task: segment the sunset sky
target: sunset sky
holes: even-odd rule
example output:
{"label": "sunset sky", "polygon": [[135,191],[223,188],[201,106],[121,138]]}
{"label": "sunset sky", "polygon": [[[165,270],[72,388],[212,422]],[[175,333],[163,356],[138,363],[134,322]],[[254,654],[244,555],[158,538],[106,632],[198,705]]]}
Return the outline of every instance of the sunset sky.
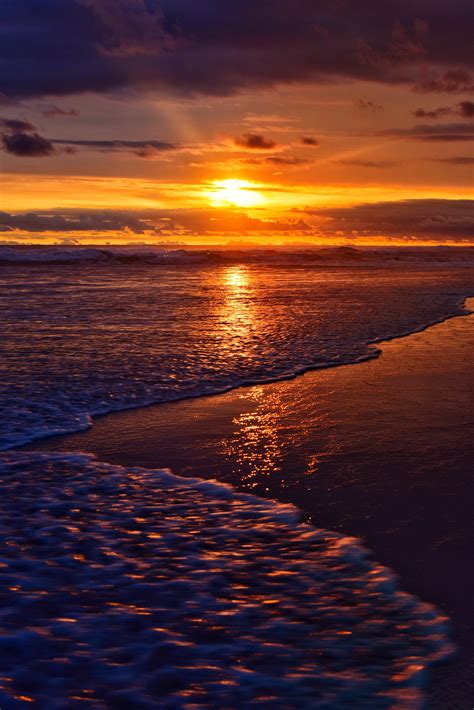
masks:
{"label": "sunset sky", "polygon": [[472,206],[474,117],[472,32],[473,10],[470,0],[402,0],[385,2],[344,0],[31,0],[2,0],[0,7],[0,122],[1,144],[0,229],[3,242],[219,244],[235,243],[474,244]]}

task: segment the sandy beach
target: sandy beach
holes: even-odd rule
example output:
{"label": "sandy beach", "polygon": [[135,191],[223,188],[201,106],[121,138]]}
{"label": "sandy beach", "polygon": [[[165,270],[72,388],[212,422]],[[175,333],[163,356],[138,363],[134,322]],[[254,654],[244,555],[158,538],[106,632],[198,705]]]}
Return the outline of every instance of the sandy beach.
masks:
{"label": "sandy beach", "polygon": [[[380,344],[382,357],[360,364],[310,372],[293,380],[239,389],[222,395],[172,403],[97,418],[91,431],[49,439],[28,448],[37,450],[90,451],[103,461],[126,466],[169,467],[178,475],[203,477],[230,483],[237,489],[297,505],[315,526],[361,537],[374,552],[378,561],[391,567],[399,575],[402,587],[445,611],[451,618],[458,658],[435,671],[430,698],[430,708],[467,708],[471,706],[473,653],[472,494],[474,380],[471,367],[474,348],[474,316],[452,318],[423,332]],[[466,308],[473,310],[474,299],[467,299]]]}

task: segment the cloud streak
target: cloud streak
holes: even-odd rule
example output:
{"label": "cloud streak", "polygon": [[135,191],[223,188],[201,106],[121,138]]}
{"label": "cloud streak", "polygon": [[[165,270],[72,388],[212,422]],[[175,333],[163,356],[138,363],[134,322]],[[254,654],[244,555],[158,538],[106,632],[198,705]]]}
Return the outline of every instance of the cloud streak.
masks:
{"label": "cloud streak", "polygon": [[46,138],[38,134],[34,125],[25,120],[0,118],[1,139],[3,148],[6,152],[19,157],[46,157],[63,153],[74,153],[78,149],[100,152],[128,152],[144,158],[154,157],[158,154],[177,151],[183,148],[178,145],[170,142],[157,140],[107,140]]}
{"label": "cloud streak", "polygon": [[129,210],[86,210],[76,209],[40,211],[17,214],[0,212],[0,232],[16,234],[56,234],[60,237],[70,235],[111,236],[142,235],[164,239],[173,238],[177,239],[208,236],[228,238],[236,235],[269,236],[278,238],[291,235],[316,240],[320,238],[345,238],[354,241],[374,237],[411,241],[435,240],[441,242],[455,241],[474,245],[474,200],[419,199],[340,207],[294,210],[296,217],[291,219],[268,219],[250,216],[235,209],[162,209],[133,211]]}
{"label": "cloud streak", "polygon": [[456,123],[454,124],[448,124],[432,125],[422,124],[406,129],[391,129],[384,131],[380,134],[386,136],[394,138],[406,138],[410,140],[430,142],[466,142],[474,140],[474,124],[466,123]]}
{"label": "cloud streak", "polygon": [[295,232],[301,233],[310,229],[303,219],[259,219],[234,210],[188,209],[165,209],[161,210],[124,211],[116,210],[52,210],[40,212],[36,211],[18,214],[0,212],[0,232],[16,231],[37,234],[55,232],[62,234],[85,232],[111,234],[116,234],[121,232],[138,235],[150,234],[155,235],[198,236],[222,234],[235,235],[242,235],[274,232],[284,234]]}
{"label": "cloud streak", "polygon": [[321,221],[321,227],[328,234],[343,233],[348,236],[361,237],[381,236],[411,240],[432,239],[440,241],[460,240],[474,245],[474,200],[415,199],[392,202],[383,202],[345,207],[306,210],[302,213]]}
{"label": "cloud streak", "polygon": [[436,109],[428,110],[421,108],[414,111],[413,115],[418,118],[431,119],[437,119],[449,115],[458,115],[464,118],[474,118],[474,102],[470,101],[463,101],[452,107],[440,107]]}

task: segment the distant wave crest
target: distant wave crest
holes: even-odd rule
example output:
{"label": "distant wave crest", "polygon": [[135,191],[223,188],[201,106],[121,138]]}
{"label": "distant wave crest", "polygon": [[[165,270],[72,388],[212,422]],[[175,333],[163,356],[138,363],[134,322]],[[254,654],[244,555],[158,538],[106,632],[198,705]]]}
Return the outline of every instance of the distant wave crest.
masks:
{"label": "distant wave crest", "polygon": [[389,264],[395,266],[401,263],[439,263],[460,265],[474,262],[474,248],[420,248],[414,247],[402,249],[392,248],[360,249],[350,246],[316,248],[310,245],[296,248],[286,247],[252,248],[238,247],[203,249],[179,248],[147,245],[125,246],[59,246],[53,245],[35,246],[27,245],[9,246],[0,244],[0,264],[54,263],[85,263],[102,262],[108,265],[115,263],[136,263],[163,265],[174,264],[224,263],[228,262],[281,264],[302,263],[314,263],[323,265],[350,266],[356,264]]}
{"label": "distant wave crest", "polygon": [[167,264],[172,263],[191,263],[206,260],[206,254],[199,252],[194,253],[183,249],[166,250],[152,247],[99,247],[79,247],[75,246],[67,247],[43,246],[45,247],[0,247],[0,263],[47,263],[104,262],[130,262],[137,261],[147,263]]}

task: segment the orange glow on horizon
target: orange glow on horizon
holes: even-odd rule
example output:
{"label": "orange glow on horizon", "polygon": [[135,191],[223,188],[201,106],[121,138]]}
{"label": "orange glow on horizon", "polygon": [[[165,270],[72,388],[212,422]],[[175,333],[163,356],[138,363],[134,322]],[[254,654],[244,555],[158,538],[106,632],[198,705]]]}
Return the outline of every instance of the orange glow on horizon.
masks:
{"label": "orange glow on horizon", "polygon": [[[438,186],[327,184],[287,184],[283,181],[255,182],[242,178],[213,177],[206,181],[161,181],[156,179],[86,176],[65,176],[5,173],[2,177],[0,211],[22,214],[37,209],[43,212],[85,210],[115,210],[134,212],[145,215],[165,211],[158,235],[150,219],[150,230],[145,220],[144,230],[139,235],[126,229],[108,232],[88,230],[25,232],[18,228],[2,233],[3,241],[19,239],[24,243],[59,243],[72,237],[82,244],[114,243],[118,244],[138,242],[195,245],[257,244],[261,245],[310,244],[321,246],[354,243],[364,246],[388,245],[399,246],[432,246],[441,242],[433,238],[419,239],[390,238],[385,234],[365,236],[361,233],[352,238],[350,232],[325,235],[326,218],[324,208],[417,199],[471,199],[471,189],[452,186]],[[166,229],[167,210],[197,215],[197,228],[174,226]],[[466,246],[465,241],[454,239],[442,240],[443,244]],[[310,225],[312,229],[300,229],[293,227],[300,220]],[[255,220],[255,228],[246,226],[245,215]],[[271,229],[266,225],[274,220],[277,228]]]}

